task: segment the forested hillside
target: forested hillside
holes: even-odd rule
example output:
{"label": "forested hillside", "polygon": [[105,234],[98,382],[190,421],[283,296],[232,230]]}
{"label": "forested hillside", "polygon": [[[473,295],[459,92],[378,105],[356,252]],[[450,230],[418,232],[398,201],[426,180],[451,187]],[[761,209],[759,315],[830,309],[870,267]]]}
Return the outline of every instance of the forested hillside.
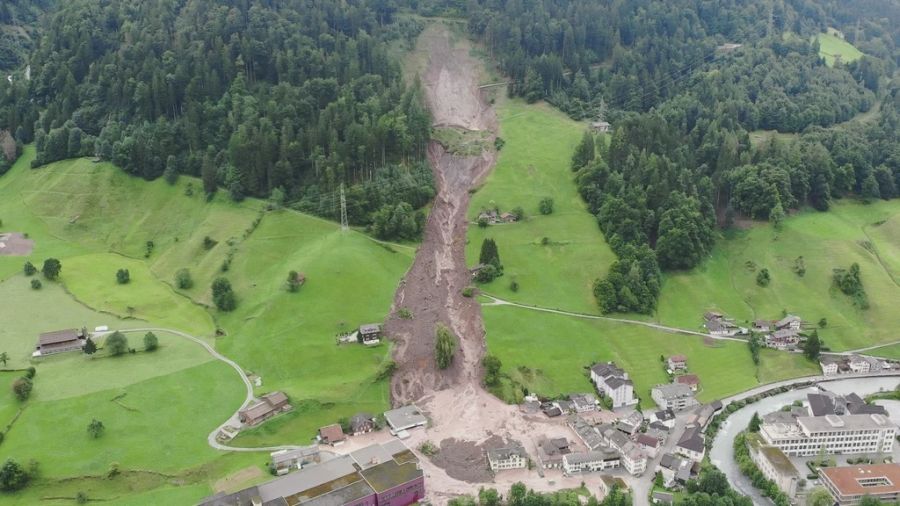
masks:
{"label": "forested hillside", "polygon": [[0,5],[0,71],[12,71],[23,63],[27,55],[33,48],[34,40],[37,34],[38,20],[41,14],[53,4],[55,0],[4,0]]}
{"label": "forested hillside", "polygon": [[[580,190],[618,258],[607,277],[597,280],[594,292],[603,311],[653,312],[660,289],[661,271],[693,268],[707,257],[716,236],[716,224],[728,227],[737,216],[781,222],[788,211],[808,204],[827,211],[830,200],[850,195],[871,199],[897,197],[900,180],[900,84],[892,78],[900,60],[900,5],[884,0],[789,0],[774,2],[682,0],[667,2],[648,0],[541,0],[534,2],[484,0],[467,3],[437,0],[420,4],[425,12],[467,16],[470,33],[481,39],[511,82],[509,93],[533,101],[544,99],[577,119],[606,119],[614,128],[609,145],[588,134],[573,156],[573,166]],[[865,54],[856,61],[827,65],[821,53],[816,36],[834,26]],[[773,140],[758,147],[751,144],[750,132],[761,130],[796,134],[788,141]],[[865,112],[873,121],[849,122]]]}
{"label": "forested hillside", "polygon": [[415,22],[395,22],[390,4],[366,1],[343,4],[305,0],[262,2],[195,0],[155,0],[144,2],[75,0],[57,8],[31,57],[33,81],[0,84],[0,126],[14,132],[19,142],[37,142],[37,166],[68,157],[96,155],[146,179],[183,174],[202,176],[207,194],[222,186],[237,200],[249,195],[302,202],[304,209],[335,217],[334,193],[342,182],[351,187],[350,221],[368,224],[384,206],[384,214],[399,213],[409,223],[411,209],[422,206],[432,195],[430,174],[422,164],[430,123],[417,87],[405,87],[397,60],[388,56],[389,44],[405,44],[421,30]]}

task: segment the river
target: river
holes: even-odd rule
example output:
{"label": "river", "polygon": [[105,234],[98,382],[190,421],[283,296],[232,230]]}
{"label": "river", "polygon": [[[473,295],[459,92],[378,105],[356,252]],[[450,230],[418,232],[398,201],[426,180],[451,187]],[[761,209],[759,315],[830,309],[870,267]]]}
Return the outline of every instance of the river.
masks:
{"label": "river", "polygon": [[[730,483],[738,492],[751,498],[755,504],[764,505],[772,504],[770,500],[764,497],[760,493],[740,471],[734,461],[733,440],[738,433],[746,428],[754,412],[758,412],[760,416],[776,410],[797,400],[805,400],[807,394],[819,391],[815,386],[793,390],[766,398],[742,408],[731,414],[721,427],[710,451],[710,461],[725,473]],[[862,396],[886,390],[893,390],[900,382],[900,377],[869,377],[867,378],[853,378],[833,380],[820,383],[828,390],[838,394],[844,395],[854,392]],[[900,413],[900,402],[896,402],[887,408],[892,415]],[[896,424],[900,418],[892,418]]]}

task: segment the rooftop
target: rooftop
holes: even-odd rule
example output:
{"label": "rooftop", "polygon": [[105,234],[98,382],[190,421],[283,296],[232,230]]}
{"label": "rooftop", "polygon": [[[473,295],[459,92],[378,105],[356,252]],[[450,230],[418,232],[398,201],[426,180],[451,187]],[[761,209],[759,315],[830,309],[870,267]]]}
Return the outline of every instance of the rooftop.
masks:
{"label": "rooftop", "polygon": [[800,473],[787,456],[778,448],[771,446],[765,445],[758,434],[751,434],[748,438],[749,443],[766,456],[767,460],[783,475],[794,477],[800,477]]}
{"label": "rooftop", "polygon": [[799,425],[811,433],[828,431],[843,430],[872,430],[883,429],[891,426],[887,418],[877,414],[863,414],[861,415],[846,415],[842,416],[834,415],[830,415],[818,417],[799,417],[797,420]]}
{"label": "rooftop", "polygon": [[271,453],[272,462],[276,465],[280,463],[309,457],[313,457],[319,454],[319,449],[317,445],[314,445],[292,450],[282,450],[277,452]]}
{"label": "rooftop", "polygon": [[688,385],[677,383],[671,384],[658,385],[652,389],[657,392],[665,399],[674,399],[688,397],[690,397],[694,394]]}
{"label": "rooftop", "polygon": [[699,377],[694,374],[685,374],[675,378],[676,383],[690,386],[691,385],[699,385]]}
{"label": "rooftop", "polygon": [[821,478],[832,483],[842,496],[875,495],[880,494],[900,492],[900,464],[877,464],[871,465],[821,468],[820,473]]}
{"label": "rooftop", "polygon": [[614,460],[618,460],[619,458],[617,454],[611,451],[597,450],[593,451],[567,454],[563,458],[568,465],[580,465],[593,462]]}
{"label": "rooftop", "polygon": [[516,447],[501,448],[488,450],[488,457],[490,461],[496,461],[507,460],[516,456],[520,458],[527,458],[528,456],[524,448],[520,446],[514,446]]}
{"label": "rooftop", "polygon": [[44,346],[62,343],[77,340],[81,338],[81,331],[77,329],[65,329],[67,330],[62,330],[43,333],[39,335],[38,345]]}
{"label": "rooftop", "polygon": [[427,423],[427,419],[421,412],[417,406],[411,404],[384,413],[385,419],[392,428],[397,429],[407,428],[418,425],[423,425]]}
{"label": "rooftop", "polygon": [[811,393],[807,395],[810,411],[813,416],[818,416],[831,415],[835,414],[835,408],[833,400],[829,396],[820,394]]}

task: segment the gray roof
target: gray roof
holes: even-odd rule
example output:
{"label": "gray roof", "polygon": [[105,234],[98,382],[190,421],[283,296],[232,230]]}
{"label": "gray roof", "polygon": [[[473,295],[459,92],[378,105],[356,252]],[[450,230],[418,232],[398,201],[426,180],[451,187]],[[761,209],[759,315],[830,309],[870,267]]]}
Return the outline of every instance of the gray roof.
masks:
{"label": "gray roof", "polygon": [[417,406],[411,404],[384,413],[385,419],[392,428],[396,430],[400,430],[426,424],[427,419],[421,412]]}
{"label": "gray roof", "polygon": [[799,336],[797,330],[787,329],[783,329],[781,330],[777,330],[771,335],[776,339],[782,340],[783,339],[798,338]]}
{"label": "gray roof", "polygon": [[44,346],[63,343],[66,342],[75,341],[81,339],[81,331],[77,329],[68,329],[42,333],[39,336],[38,345]]}
{"label": "gray roof", "polygon": [[361,333],[366,334],[377,333],[381,331],[381,327],[380,324],[363,324],[365,325],[360,325],[359,330]]}
{"label": "gray roof", "polygon": [[652,497],[655,501],[669,504],[674,502],[674,496],[672,493],[657,491],[652,492]]}
{"label": "gray roof", "polygon": [[831,364],[840,364],[844,362],[845,358],[840,355],[826,355],[824,354],[819,356],[819,362],[826,365]]}
{"label": "gray roof", "polygon": [[271,454],[272,463],[276,465],[278,464],[295,460],[302,460],[308,458],[317,456],[319,453],[319,448],[317,444],[292,450],[284,450],[272,453]]}
{"label": "gray roof", "polygon": [[779,328],[786,326],[796,321],[799,322],[803,322],[800,318],[794,315],[788,315],[782,319],[775,322],[775,326]]}
{"label": "gray roof", "polygon": [[693,397],[693,393],[691,389],[688,385],[677,383],[670,384],[658,385],[652,389],[660,393],[665,400],[689,397]]}
{"label": "gray roof", "polygon": [[625,376],[625,371],[617,367],[613,361],[608,363],[598,363],[591,367],[592,372],[602,377],[617,376]]}
{"label": "gray roof", "polygon": [[701,453],[705,451],[705,442],[703,437],[697,427],[692,427],[686,429],[682,437],[677,444],[678,447],[688,450]]}
{"label": "gray roof", "polygon": [[325,484],[338,478],[356,473],[353,460],[348,456],[341,456],[314,466],[309,467],[294,473],[289,474],[258,486],[260,498],[265,502],[275,499],[289,496]]}
{"label": "gray roof", "polygon": [[488,450],[488,457],[490,461],[498,461],[507,460],[515,456],[522,458],[528,458],[527,453],[523,447],[519,446],[513,446],[515,447],[501,448]]}
{"label": "gray roof", "polygon": [[659,421],[666,421],[671,420],[675,418],[674,412],[669,409],[664,410],[659,410],[654,412],[655,418]]}
{"label": "gray roof", "polygon": [[670,429],[665,425],[658,421],[656,421],[649,424],[648,427],[649,428],[668,433]]}
{"label": "gray roof", "polygon": [[595,450],[593,451],[567,454],[563,458],[566,463],[570,465],[581,465],[594,462],[619,460],[619,456],[613,451]]}
{"label": "gray roof", "polygon": [[830,397],[822,394],[811,393],[807,395],[810,411],[813,416],[835,415],[835,407],[834,403]]}
{"label": "gray roof", "polygon": [[875,414],[861,414],[857,415],[833,415],[818,417],[798,417],[797,422],[811,432],[816,432],[840,430],[872,430],[890,427],[891,425],[888,419],[882,416]]}

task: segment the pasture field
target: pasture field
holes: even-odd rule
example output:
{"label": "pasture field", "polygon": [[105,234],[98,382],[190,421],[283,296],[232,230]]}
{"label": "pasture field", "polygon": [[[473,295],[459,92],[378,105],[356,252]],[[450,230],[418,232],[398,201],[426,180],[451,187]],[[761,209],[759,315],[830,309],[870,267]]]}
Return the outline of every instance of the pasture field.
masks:
{"label": "pasture field", "polygon": [[857,60],[864,54],[851,44],[836,34],[830,31],[827,33],[821,33],[816,36],[820,46],[819,54],[825,59],[827,65],[833,66],[838,56],[839,56],[842,63],[848,63]]}
{"label": "pasture field", "polygon": [[[468,216],[473,223],[482,209],[497,207],[504,213],[518,206],[523,208],[527,217],[524,221],[481,228],[471,225],[468,232],[467,261],[469,265],[476,265],[484,237],[496,240],[505,275],[481,288],[501,298],[518,302],[566,309],[572,311],[597,312],[592,292],[593,281],[606,273],[615,256],[607,245],[594,217],[589,213],[577,190],[570,167],[572,153],[587,126],[569,119],[562,113],[545,104],[529,105],[520,100],[499,99],[497,107],[501,136],[505,141],[496,166],[481,188],[473,195]],[[546,197],[554,199],[554,212],[547,216],[539,214],[539,202]],[[518,292],[510,289],[512,279],[519,284]]]}
{"label": "pasture field", "polygon": [[[37,366],[36,387],[21,417],[3,442],[4,453],[24,461],[33,458],[43,464],[40,483],[13,498],[23,504],[49,494],[72,497],[80,490],[124,504],[191,503],[212,492],[213,482],[236,469],[261,468],[266,459],[258,454],[231,455],[209,449],[205,436],[242,404],[243,388],[233,369],[213,359],[196,343],[159,331],[160,350],[143,353],[142,333],[128,333],[129,344],[137,353],[114,358],[101,349],[94,357],[68,353],[32,362],[31,356],[38,333],[62,328],[108,326],[113,329],[160,327],[184,331],[205,339],[263,381],[257,394],[283,389],[298,408],[296,414],[284,416],[235,440],[236,445],[305,444],[319,427],[360,411],[378,412],[389,405],[387,382],[377,377],[389,358],[389,344],[368,348],[356,345],[336,346],[335,335],[364,323],[381,322],[390,310],[394,289],[413,259],[415,247],[379,243],[356,231],[341,233],[339,225],[289,210],[267,211],[264,201],[250,199],[234,204],[221,191],[208,203],[197,179],[182,177],[175,185],[132,178],[110,164],[81,159],[64,161],[31,170],[32,146],[0,182],[0,215],[4,230],[25,232],[36,244],[29,257],[0,257],[1,341],[11,358],[9,367]],[[26,259],[38,266],[48,257],[60,258],[63,267],[59,282],[43,281],[43,290],[32,290],[21,270]],[[234,313],[222,313],[211,307],[210,283],[221,275],[231,280],[239,305]],[[308,282],[295,294],[284,287],[289,270],[305,273]],[[195,283],[188,290],[174,288],[175,272],[188,267]],[[92,417],[102,420],[108,429],[101,439],[89,439],[86,428]],[[9,419],[20,406],[4,389],[0,415]],[[116,461],[125,472],[119,484],[98,479]],[[132,276],[129,285],[116,284],[115,271],[126,267]],[[9,384],[18,373],[2,373],[0,379]]]}
{"label": "pasture field", "polygon": [[[896,340],[896,329],[900,324],[900,287],[894,277],[900,268],[900,256],[895,231],[900,210],[900,200],[863,204],[850,201],[836,202],[828,212],[803,211],[786,219],[782,232],[776,232],[769,224],[756,224],[749,230],[730,232],[727,238],[718,240],[710,258],[695,270],[666,274],[656,317],[663,324],[694,329],[700,328],[703,311],[717,308],[742,323],[758,319],[778,319],[785,312],[795,314],[814,325],[822,318],[827,319],[827,327],[819,329],[820,336],[832,350],[843,351]],[[848,268],[853,261],[860,265],[862,279],[871,307],[865,311],[855,307],[850,299],[832,286],[832,269]],[[771,284],[765,288],[757,286],[755,279],[757,271],[765,267],[771,272]],[[802,277],[793,272],[797,259],[802,256],[807,271]]]}
{"label": "pasture field", "polygon": [[653,406],[649,390],[657,384],[670,382],[659,357],[680,354],[687,355],[689,372],[699,375],[702,385],[697,397],[702,401],[707,402],[746,390],[760,384],[800,376],[816,374],[819,365],[803,360],[802,356],[762,350],[760,367],[754,365],[747,345],[740,342],[714,341],[705,342],[703,338],[663,332],[644,327],[533,311],[511,306],[484,306],[484,312],[489,352],[499,357],[503,364],[503,371],[528,390],[548,396],[592,390],[587,367],[596,362],[614,361],[629,373],[635,385],[635,394],[641,398],[643,407]]}

